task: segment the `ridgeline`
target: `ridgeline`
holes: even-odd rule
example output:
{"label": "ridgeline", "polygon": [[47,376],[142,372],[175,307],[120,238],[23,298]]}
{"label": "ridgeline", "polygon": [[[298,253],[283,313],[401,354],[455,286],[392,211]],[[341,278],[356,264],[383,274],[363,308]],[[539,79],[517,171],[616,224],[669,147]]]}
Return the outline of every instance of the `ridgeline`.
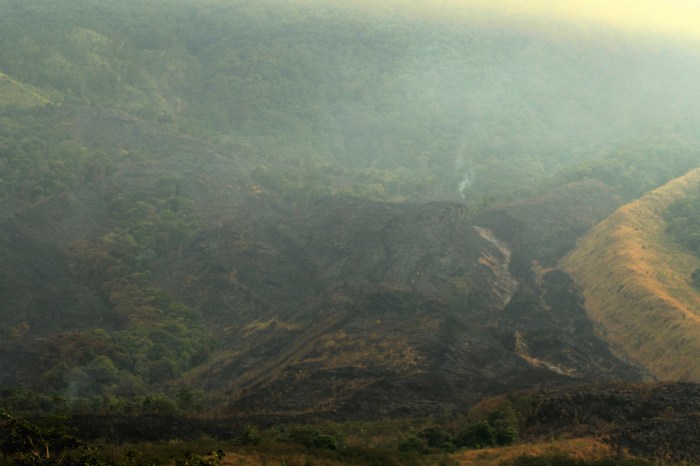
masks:
{"label": "ridgeline", "polygon": [[587,311],[598,326],[600,332],[620,354],[647,369],[652,376],[658,379],[700,381],[700,338],[700,293],[692,286],[691,277],[700,260],[673,241],[668,233],[664,213],[673,202],[696,193],[700,184],[700,169],[696,169],[622,207],[590,231],[580,242],[578,246],[564,261],[565,270],[572,275],[583,293]]}

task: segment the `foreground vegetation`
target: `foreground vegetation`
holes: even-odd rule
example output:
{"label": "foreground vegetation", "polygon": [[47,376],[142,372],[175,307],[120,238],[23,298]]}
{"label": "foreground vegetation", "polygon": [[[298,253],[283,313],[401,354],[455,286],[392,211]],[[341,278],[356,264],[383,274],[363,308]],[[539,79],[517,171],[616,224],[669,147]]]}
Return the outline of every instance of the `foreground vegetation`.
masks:
{"label": "foreground vegetation", "polygon": [[0,448],[3,454],[0,464],[17,465],[90,465],[101,466],[151,465],[202,466],[260,464],[299,465],[313,464],[320,465],[455,465],[460,464],[522,466],[532,465],[623,466],[645,466],[653,463],[628,457],[614,456],[609,446],[590,438],[523,444],[513,447],[493,448],[498,439],[479,436],[478,443],[474,443],[474,425],[458,435],[467,440],[468,445],[462,445],[435,443],[451,436],[444,430],[434,427],[397,439],[391,433],[425,423],[425,421],[392,421],[357,424],[326,424],[311,426],[279,426],[261,431],[249,425],[239,437],[226,441],[203,438],[189,441],[173,440],[161,443],[112,444],[102,440],[87,442],[79,438],[57,418],[43,420],[35,423],[4,413],[1,428]]}
{"label": "foreground vegetation", "polygon": [[241,419],[204,419],[158,416],[58,416],[27,419],[4,412],[0,427],[1,464],[28,465],[52,464],[135,465],[309,465],[456,465],[513,466],[528,465],[629,466],[695,464],[700,457],[700,447],[694,441],[700,429],[700,384],[613,384],[521,391],[483,400],[464,412],[438,417],[339,422],[317,419],[257,418],[256,425]]}

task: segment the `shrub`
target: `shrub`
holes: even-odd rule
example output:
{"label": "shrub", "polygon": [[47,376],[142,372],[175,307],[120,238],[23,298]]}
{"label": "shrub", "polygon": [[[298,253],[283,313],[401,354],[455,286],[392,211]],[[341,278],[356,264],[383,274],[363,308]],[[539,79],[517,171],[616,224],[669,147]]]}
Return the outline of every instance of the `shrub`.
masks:
{"label": "shrub", "polygon": [[476,449],[491,447],[496,444],[496,430],[490,425],[488,421],[480,421],[470,426],[466,429],[459,433],[455,439],[455,444],[459,447],[475,448]]}
{"label": "shrub", "polygon": [[512,426],[505,426],[502,428],[495,428],[495,441],[497,445],[501,446],[510,445],[514,443],[517,438],[518,433],[516,428]]}
{"label": "shrub", "polygon": [[443,448],[443,444],[452,442],[452,435],[446,431],[442,429],[435,427],[424,429],[424,430],[418,433],[418,437],[427,441],[428,447],[433,448]]}
{"label": "shrub", "polygon": [[427,449],[423,441],[414,434],[410,434],[402,439],[398,447],[399,450],[405,452],[414,452],[422,454],[427,453]]}
{"label": "shrub", "polygon": [[244,432],[241,438],[241,444],[246,445],[258,445],[260,442],[260,437],[257,428],[251,425],[247,425],[244,430]]}
{"label": "shrub", "polygon": [[319,434],[313,438],[313,442],[314,446],[318,448],[333,450],[337,450],[339,447],[339,443],[337,438],[331,435],[325,434]]}
{"label": "shrub", "polygon": [[452,442],[445,442],[439,447],[447,453],[453,453],[457,451],[457,446]]}
{"label": "shrub", "polygon": [[290,430],[286,436],[286,440],[302,445],[308,448],[312,448],[312,447],[325,449],[336,450],[340,448],[342,443],[338,436],[328,432],[324,432],[314,427],[299,427]]}
{"label": "shrub", "polygon": [[316,428],[312,427],[297,427],[299,428],[294,428],[289,431],[286,436],[287,440],[304,446],[309,448],[314,446],[314,439],[322,433]]}
{"label": "shrub", "polygon": [[208,455],[204,456],[199,455],[190,453],[186,453],[181,457],[176,459],[175,464],[177,466],[215,466],[220,464],[221,460],[224,456],[224,452],[219,450]]}

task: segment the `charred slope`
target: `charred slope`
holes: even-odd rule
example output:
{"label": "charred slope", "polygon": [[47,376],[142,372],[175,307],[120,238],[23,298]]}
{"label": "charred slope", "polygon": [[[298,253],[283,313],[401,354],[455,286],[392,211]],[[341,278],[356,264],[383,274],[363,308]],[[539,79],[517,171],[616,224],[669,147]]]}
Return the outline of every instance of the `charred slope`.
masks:
{"label": "charred slope", "polygon": [[[49,116],[69,123],[78,141],[88,146],[114,138],[127,141],[110,169],[87,172],[81,186],[32,204],[16,204],[4,210],[0,225],[2,252],[0,294],[4,335],[0,348],[5,384],[58,391],[67,396],[91,397],[111,392],[131,396],[180,384],[202,387],[212,398],[212,408],[227,414],[281,414],[326,413],[340,418],[441,412],[514,387],[593,380],[636,379],[637,371],[618,361],[594,334],[568,276],[537,266],[597,218],[613,199],[591,184],[570,186],[553,195],[472,216],[460,203],[393,204],[333,196],[305,206],[292,206],[253,183],[248,176],[251,155],[231,149],[230,153],[114,111],[65,109]],[[578,207],[588,197],[593,210]]]}
{"label": "charred slope", "polygon": [[[256,222],[231,222],[200,233],[174,268],[160,269],[157,275],[163,286],[192,306],[202,305],[209,319],[218,323],[220,341],[225,342],[226,354],[191,374],[192,380],[225,397],[229,413],[301,414],[311,412],[332,412],[341,417],[359,417],[437,412],[515,387],[586,380],[637,379],[636,371],[618,361],[594,334],[570,279],[563,272],[514,273],[513,261],[526,261],[521,249],[510,250],[518,241],[502,241],[490,230],[475,223],[462,204],[443,203],[399,205],[333,197],[286,218],[260,213]],[[480,216],[477,221],[505,222],[503,212]],[[510,224],[522,227],[525,223],[508,216]]]}
{"label": "charred slope", "polygon": [[532,409],[526,419],[526,435],[535,438],[540,436],[561,435],[566,432],[579,436],[592,435],[603,437],[618,451],[627,450],[636,455],[665,463],[684,461],[696,465],[700,460],[700,446],[697,441],[700,431],[700,385],[687,383],[645,384],[621,384],[567,387],[519,394],[521,401],[527,400]]}

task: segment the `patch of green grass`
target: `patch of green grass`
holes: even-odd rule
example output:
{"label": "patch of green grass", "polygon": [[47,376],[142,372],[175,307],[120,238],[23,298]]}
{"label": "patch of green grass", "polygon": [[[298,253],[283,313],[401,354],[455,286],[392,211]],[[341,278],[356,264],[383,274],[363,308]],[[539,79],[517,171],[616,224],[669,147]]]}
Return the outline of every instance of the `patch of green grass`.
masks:
{"label": "patch of green grass", "polygon": [[30,107],[47,104],[50,101],[34,90],[29,86],[16,81],[4,74],[0,72],[0,106],[7,106],[12,105],[20,107]]}

